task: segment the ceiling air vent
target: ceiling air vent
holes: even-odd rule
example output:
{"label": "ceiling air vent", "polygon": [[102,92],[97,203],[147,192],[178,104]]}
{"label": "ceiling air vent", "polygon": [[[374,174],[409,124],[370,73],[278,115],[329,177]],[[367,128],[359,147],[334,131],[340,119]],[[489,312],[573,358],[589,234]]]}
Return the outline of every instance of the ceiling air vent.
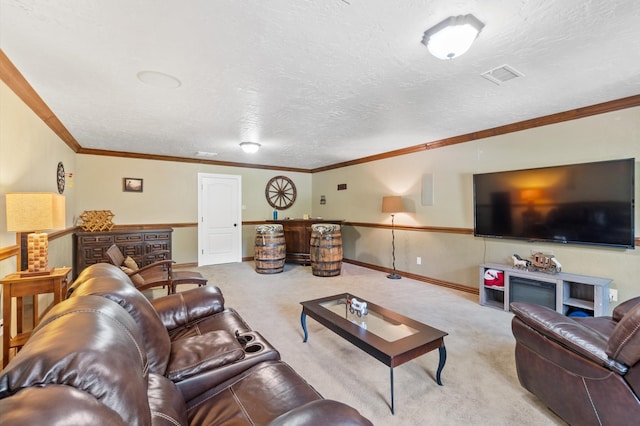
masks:
{"label": "ceiling air vent", "polygon": [[500,85],[508,81],[519,77],[523,77],[525,75],[512,67],[506,64],[488,71],[481,74],[481,76],[490,81],[498,85]]}

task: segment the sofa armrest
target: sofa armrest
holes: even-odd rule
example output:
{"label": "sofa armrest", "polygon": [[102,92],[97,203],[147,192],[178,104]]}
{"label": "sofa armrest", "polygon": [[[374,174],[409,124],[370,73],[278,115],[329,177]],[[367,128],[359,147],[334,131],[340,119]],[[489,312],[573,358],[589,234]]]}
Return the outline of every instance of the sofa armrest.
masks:
{"label": "sofa armrest", "polygon": [[546,337],[559,343],[574,352],[598,364],[620,373],[626,372],[627,367],[610,358],[606,352],[608,342],[600,335],[572,318],[563,315],[549,308],[539,305],[521,302],[513,302],[510,306],[516,318]]}
{"label": "sofa armrest", "polygon": [[[144,272],[148,270],[152,270],[158,268],[163,268],[167,270],[170,270],[175,261],[167,259],[168,260],[159,260],[149,264],[140,267],[136,270],[132,270],[133,274],[138,273]],[[127,273],[128,276],[132,275],[132,273]]]}
{"label": "sofa armrest", "polygon": [[214,387],[246,371],[256,365],[263,362],[280,360],[280,354],[272,345],[257,332],[253,331],[239,335],[239,341],[250,339],[248,342],[242,345],[245,351],[244,357],[216,368],[208,370],[176,382],[178,388],[182,394],[185,401],[189,401],[193,399]]}
{"label": "sofa armrest", "polygon": [[634,366],[640,359],[640,305],[636,305],[626,313],[622,319],[617,324],[609,338],[607,350],[607,354],[612,358],[628,366]]}
{"label": "sofa armrest", "polygon": [[628,300],[618,305],[613,311],[612,317],[614,321],[619,322],[625,314],[631,310],[636,306],[640,304],[640,296],[633,298]]}
{"label": "sofa armrest", "polygon": [[224,309],[224,298],[219,288],[215,286],[204,286],[158,298],[151,301],[152,304],[166,328],[170,331],[223,311]]}
{"label": "sofa armrest", "polygon": [[279,416],[267,424],[271,426],[317,425],[318,424],[348,426],[372,426],[371,422],[360,414],[357,410],[345,404],[331,400],[316,400],[303,405]]}
{"label": "sofa armrest", "polygon": [[227,331],[212,331],[202,335],[193,336],[172,342],[170,359],[165,376],[173,381],[177,382],[232,363],[244,358],[245,354],[244,349],[235,337]]}

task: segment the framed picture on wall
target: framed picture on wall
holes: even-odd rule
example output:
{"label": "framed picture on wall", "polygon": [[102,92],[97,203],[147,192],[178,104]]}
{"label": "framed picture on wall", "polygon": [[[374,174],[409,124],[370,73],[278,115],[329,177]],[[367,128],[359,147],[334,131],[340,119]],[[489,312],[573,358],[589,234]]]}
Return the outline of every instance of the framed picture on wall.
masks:
{"label": "framed picture on wall", "polygon": [[130,178],[127,177],[123,178],[123,191],[126,192],[143,192],[143,179],[137,178]]}

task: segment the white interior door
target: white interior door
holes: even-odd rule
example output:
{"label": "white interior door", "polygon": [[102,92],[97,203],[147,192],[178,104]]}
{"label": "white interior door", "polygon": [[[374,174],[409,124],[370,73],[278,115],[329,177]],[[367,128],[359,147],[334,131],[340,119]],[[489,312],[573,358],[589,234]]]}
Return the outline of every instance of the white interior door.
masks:
{"label": "white interior door", "polygon": [[206,265],[237,262],[242,262],[242,253],[241,180],[242,176],[198,173],[198,266]]}

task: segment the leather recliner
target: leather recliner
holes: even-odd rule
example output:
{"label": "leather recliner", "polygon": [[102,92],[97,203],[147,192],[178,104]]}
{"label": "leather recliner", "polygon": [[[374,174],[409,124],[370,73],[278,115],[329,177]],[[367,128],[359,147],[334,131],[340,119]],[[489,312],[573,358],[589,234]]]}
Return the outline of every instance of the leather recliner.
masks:
{"label": "leather recliner", "polygon": [[513,313],[512,330],[516,340],[515,357],[517,373],[521,385],[536,396],[555,413],[571,425],[637,425],[640,418],[640,363],[640,296],[618,305],[611,316],[593,317],[568,317],[544,306],[521,302],[514,302],[510,305]]}
{"label": "leather recliner", "polygon": [[[123,272],[111,265],[99,264],[87,268],[70,288],[70,297],[52,308],[33,331],[29,340],[0,374],[0,425],[40,424],[109,425],[213,425],[233,424],[262,425],[309,424],[372,425],[354,409],[337,401],[326,400],[289,366],[280,360],[279,353],[260,336],[249,328],[235,311],[224,307],[224,300],[219,289],[211,286],[197,288],[158,299],[153,305],[137,290]],[[247,350],[247,344],[261,348],[254,354]]]}

